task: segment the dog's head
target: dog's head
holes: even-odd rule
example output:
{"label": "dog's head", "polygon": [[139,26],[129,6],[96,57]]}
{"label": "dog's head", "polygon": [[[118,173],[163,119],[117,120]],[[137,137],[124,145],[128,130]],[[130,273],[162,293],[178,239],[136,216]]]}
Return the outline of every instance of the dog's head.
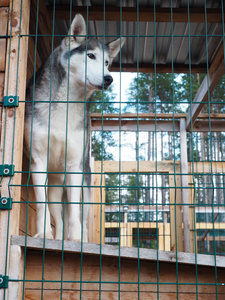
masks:
{"label": "dog's head", "polygon": [[105,45],[101,43],[98,39],[94,38],[86,39],[86,24],[84,18],[78,13],[73,20],[67,37],[63,40],[63,46],[65,51],[62,64],[69,69],[70,82],[73,83],[73,80],[86,87],[88,91],[100,89],[107,89],[111,84],[113,80],[108,69],[114,58],[119,52],[125,41],[125,38],[119,38]]}

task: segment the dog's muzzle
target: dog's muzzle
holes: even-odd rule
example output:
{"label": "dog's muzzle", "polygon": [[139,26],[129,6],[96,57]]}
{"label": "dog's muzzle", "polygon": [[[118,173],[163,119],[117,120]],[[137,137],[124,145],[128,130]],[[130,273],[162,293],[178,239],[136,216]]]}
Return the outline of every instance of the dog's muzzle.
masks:
{"label": "dog's muzzle", "polygon": [[106,89],[110,86],[113,81],[113,80],[112,76],[108,75],[105,75],[107,76],[104,76],[104,89]]}

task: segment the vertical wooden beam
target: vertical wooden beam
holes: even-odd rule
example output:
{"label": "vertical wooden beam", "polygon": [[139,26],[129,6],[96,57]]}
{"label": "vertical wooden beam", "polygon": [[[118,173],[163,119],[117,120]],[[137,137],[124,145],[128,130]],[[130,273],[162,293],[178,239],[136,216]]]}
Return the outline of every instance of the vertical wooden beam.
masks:
{"label": "vertical wooden beam", "polygon": [[91,231],[92,231],[92,243],[100,244],[100,205],[95,203],[99,203],[101,198],[101,189],[99,188],[101,181],[101,175],[95,174],[94,177],[94,198],[93,213],[94,211],[93,218],[93,227]]}
{"label": "vertical wooden beam", "polygon": [[163,225],[165,226],[165,236],[165,238],[164,236],[165,240],[165,249],[163,250],[167,251],[171,251],[171,236],[170,225],[171,224],[167,223]]}
{"label": "vertical wooden beam", "polygon": [[176,193],[176,214],[176,220],[177,240],[177,247],[178,251],[183,252],[183,234],[182,213],[182,209],[181,202],[182,204],[181,186],[181,177],[180,175],[176,175],[175,177],[176,183],[175,193]]}
{"label": "vertical wooden beam", "polygon": [[183,240],[182,223],[181,206],[176,204],[181,204],[180,189],[176,187],[175,186],[175,178],[176,180],[176,186],[180,186],[179,182],[179,178],[180,176],[169,175],[169,184],[170,188],[169,192],[170,202],[170,217],[171,237],[171,251],[176,251],[183,252]]}
{"label": "vertical wooden beam", "polygon": [[[90,243],[94,243],[94,206],[96,206],[91,204],[89,207],[88,224],[87,222],[88,228],[88,242]],[[95,188],[93,188],[95,179],[95,176],[93,175],[92,174],[91,179],[91,202],[94,203],[95,199]],[[91,157],[90,163],[91,173],[93,174],[94,172],[95,171],[94,166],[95,162],[93,157]],[[91,145],[91,142],[90,143]]]}
{"label": "vertical wooden beam", "polygon": [[92,242],[98,244],[103,243],[104,245],[105,229],[105,178],[104,174],[95,174],[94,177],[94,202],[95,202],[93,210],[94,210],[94,225],[92,230],[93,234]]}
{"label": "vertical wooden beam", "polygon": [[191,204],[190,211],[189,210],[190,222],[190,240],[191,252],[194,253],[195,251],[195,243],[197,243],[197,235],[196,233],[196,238],[195,240],[194,224],[196,224],[196,220],[195,215],[194,216],[195,211],[193,207],[194,201],[194,191],[193,187],[194,187],[193,181],[193,177],[194,176],[190,175],[188,177],[188,184],[190,189],[189,194],[189,204]]}
{"label": "vertical wooden beam", "polygon": [[128,214],[126,210],[124,213],[124,222],[119,224],[121,225],[119,226],[122,226],[121,231],[121,246],[126,246],[127,248],[128,244],[128,225],[129,223],[127,222],[128,216]]}
{"label": "vertical wooden beam", "polygon": [[105,238],[105,174],[102,174],[101,185],[101,199],[100,212],[99,219],[100,217],[101,234],[101,243],[104,244]]}
{"label": "vertical wooden beam", "polygon": [[[31,11],[31,15],[32,21],[30,25],[30,30],[32,35],[36,33],[36,25],[38,21],[38,32],[39,36],[37,42],[37,50],[41,59],[43,63],[51,53],[53,51],[52,42],[52,38],[51,36],[53,31],[52,29],[52,25],[46,5],[44,0],[33,0],[32,2]],[[55,38],[54,41],[54,46],[57,46],[57,42]],[[38,16],[37,14],[38,11]],[[48,35],[50,36],[45,36]]]}
{"label": "vertical wooden beam", "polygon": [[[4,78],[5,74],[2,72],[0,72],[0,101],[2,102],[3,101],[4,87]],[[1,120],[1,114],[0,116],[0,122]],[[0,111],[1,113],[1,109]],[[2,110],[2,107],[1,108]]]}
{"label": "vertical wooden beam", "polygon": [[20,246],[14,245],[13,244],[10,248],[10,254],[9,271],[8,275],[11,280],[13,280],[14,281],[9,281],[8,288],[8,299],[19,299],[17,300],[22,299],[21,294],[22,296],[22,285],[19,280],[21,279],[21,274],[23,270],[23,266],[24,262],[23,252]]}
{"label": "vertical wooden beam", "polygon": [[181,118],[180,121],[180,143],[181,163],[181,169],[182,197],[182,203],[184,204],[183,209],[183,218],[184,238],[184,250],[185,252],[189,252],[191,251],[190,238],[190,229],[189,208],[189,201],[188,180],[188,169],[187,152],[187,148],[186,127],[186,122],[185,118]]}
{"label": "vertical wooden beam", "polygon": [[[6,36],[7,35],[8,19],[9,10],[8,7],[0,7],[0,17],[1,21],[0,32],[0,37]],[[0,71],[4,71],[5,70],[6,54],[6,38],[1,38],[0,41]]]}
{"label": "vertical wooden beam", "polygon": [[[9,21],[8,32],[13,36],[7,40],[7,51],[4,90],[4,95],[17,95],[21,101],[25,101],[26,78],[28,39],[26,36],[20,37],[20,35],[27,35],[29,32],[29,22],[30,0],[10,0]],[[20,189],[21,181],[22,160],[23,146],[24,116],[25,103],[21,102],[18,108],[3,108],[2,113],[1,141],[0,150],[0,158],[1,164],[14,164],[16,172],[12,178],[6,177],[2,178],[1,185],[1,197],[9,197],[9,192],[14,201],[20,200],[21,188]],[[0,264],[0,273],[7,276],[9,263],[11,258],[8,245],[10,245],[10,236],[13,234],[18,236],[19,230],[20,203],[13,203],[13,207],[11,211],[1,211],[0,218],[0,251],[1,255]],[[0,289],[0,299],[3,299],[4,295],[4,290]],[[13,185],[9,189],[9,184]],[[8,291],[6,289],[6,296]],[[7,295],[5,299],[8,299]]]}
{"label": "vertical wooden beam", "polygon": [[126,247],[127,245],[127,223],[121,223],[119,224],[120,228],[120,246],[122,247]]}
{"label": "vertical wooden beam", "polygon": [[133,232],[132,223],[130,222],[126,224],[127,228],[127,247],[132,247],[133,236]]}
{"label": "vertical wooden beam", "polygon": [[32,77],[34,74],[34,70],[36,70],[36,71],[40,68],[42,63],[40,57],[39,58],[39,54],[36,50],[36,67],[34,63],[35,61],[35,45],[34,41],[32,37],[29,37],[29,45],[28,62],[27,79],[28,82]]}
{"label": "vertical wooden beam", "polygon": [[159,250],[165,250],[164,247],[164,229],[163,231],[164,227],[164,224],[162,223],[158,223],[159,237]]}

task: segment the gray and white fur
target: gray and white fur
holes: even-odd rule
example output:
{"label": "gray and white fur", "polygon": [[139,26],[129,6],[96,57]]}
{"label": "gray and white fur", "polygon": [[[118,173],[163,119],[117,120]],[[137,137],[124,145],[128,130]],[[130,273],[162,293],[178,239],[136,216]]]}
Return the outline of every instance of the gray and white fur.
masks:
{"label": "gray and white fur", "polygon": [[[81,215],[81,202],[90,202],[90,188],[86,187],[91,185],[89,157],[90,159],[90,131],[89,104],[85,100],[89,100],[95,90],[107,89],[113,80],[108,68],[114,58],[118,53],[125,42],[125,38],[120,38],[104,46],[97,38],[86,39],[86,25],[82,16],[78,13],[73,20],[69,33],[42,66],[28,85],[26,97],[25,138],[25,144],[28,156],[31,160],[31,169],[35,195],[37,203],[37,233],[35,237],[53,238],[53,234],[50,219],[50,213],[54,220],[55,226],[55,238],[81,241],[81,218],[83,222],[83,241],[88,242],[87,218],[88,214],[88,205],[83,205],[83,211]],[[62,205],[64,198],[66,198],[66,204]],[[63,208],[65,206],[65,214]]]}

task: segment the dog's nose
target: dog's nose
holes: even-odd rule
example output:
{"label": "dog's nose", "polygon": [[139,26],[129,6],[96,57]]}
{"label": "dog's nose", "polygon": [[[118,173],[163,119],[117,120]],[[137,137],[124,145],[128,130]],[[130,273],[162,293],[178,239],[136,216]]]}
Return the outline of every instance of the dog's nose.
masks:
{"label": "dog's nose", "polygon": [[107,75],[105,76],[104,77],[104,87],[106,87],[106,88],[110,86],[110,85],[113,81],[113,80],[112,76],[108,75]]}

